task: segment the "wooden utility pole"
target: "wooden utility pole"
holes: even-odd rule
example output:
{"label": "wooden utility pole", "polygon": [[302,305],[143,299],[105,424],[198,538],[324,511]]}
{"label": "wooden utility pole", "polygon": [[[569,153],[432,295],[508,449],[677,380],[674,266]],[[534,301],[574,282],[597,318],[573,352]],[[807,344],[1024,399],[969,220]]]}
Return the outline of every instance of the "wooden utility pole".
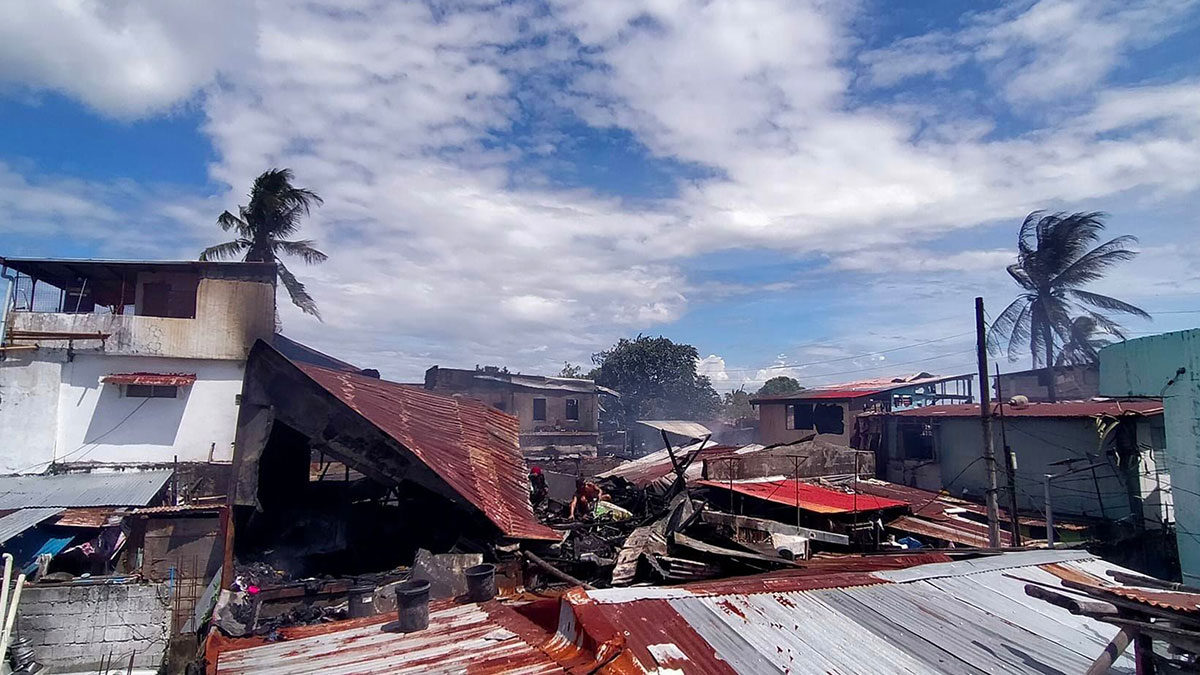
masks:
{"label": "wooden utility pole", "polygon": [[1004,412],[1004,397],[1001,384],[998,363],[996,369],[996,390],[1000,421],[1001,434],[1005,463],[1005,470],[1009,493],[1009,505],[1011,529],[1011,544],[1015,547],[1022,547],[1022,541],[1017,504],[1018,504],[1016,478],[1016,457],[1007,440]]}
{"label": "wooden utility pole", "polygon": [[977,352],[980,398],[980,411],[983,440],[983,449],[988,479],[986,495],[989,547],[996,548],[1001,547],[997,494],[997,475],[991,421],[991,407],[983,297],[976,297],[975,304],[977,343]]}

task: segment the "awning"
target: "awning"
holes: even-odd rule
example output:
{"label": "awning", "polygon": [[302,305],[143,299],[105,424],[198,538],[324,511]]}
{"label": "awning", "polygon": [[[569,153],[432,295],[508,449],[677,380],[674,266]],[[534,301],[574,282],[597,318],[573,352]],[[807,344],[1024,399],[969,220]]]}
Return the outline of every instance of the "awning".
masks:
{"label": "awning", "polygon": [[193,384],[196,380],[196,373],[153,373],[137,372],[135,373],[116,373],[107,375],[102,378],[102,382],[109,384],[143,385],[162,386],[187,386]]}
{"label": "awning", "polygon": [[703,425],[697,422],[681,420],[639,420],[638,423],[648,427],[674,434],[698,440],[711,436],[713,432]]}
{"label": "awning", "polygon": [[751,482],[726,482],[707,480],[697,481],[699,485],[726,490],[731,490],[739,494],[812,512],[825,514],[856,513],[902,507],[908,507],[907,503],[872,495],[847,493],[792,479],[765,479]]}

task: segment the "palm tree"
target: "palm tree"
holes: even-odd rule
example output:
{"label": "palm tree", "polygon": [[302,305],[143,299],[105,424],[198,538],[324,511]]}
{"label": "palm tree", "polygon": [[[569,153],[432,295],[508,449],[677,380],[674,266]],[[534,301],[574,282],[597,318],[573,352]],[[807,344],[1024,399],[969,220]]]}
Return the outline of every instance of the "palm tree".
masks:
{"label": "palm tree", "polygon": [[1120,236],[1093,247],[1104,227],[1101,213],[1047,214],[1037,210],[1024,219],[1018,238],[1019,260],[1006,269],[1023,291],[993,322],[988,337],[991,348],[996,352],[1006,340],[1009,359],[1015,361],[1020,350],[1028,346],[1034,367],[1046,366],[1049,399],[1053,401],[1056,395],[1052,367],[1055,361],[1055,341],[1068,342],[1072,324],[1072,308],[1107,333],[1120,334],[1120,325],[1097,310],[1125,313],[1149,319],[1149,315],[1140,308],[1111,297],[1086,291],[1081,287],[1102,277],[1109,267],[1119,262],[1130,260],[1138,254],[1128,247],[1137,241],[1132,235]]}
{"label": "palm tree", "polygon": [[249,195],[249,206],[239,206],[239,216],[225,210],[216,221],[226,231],[235,230],[237,239],[207,248],[200,255],[201,261],[231,259],[243,253],[242,260],[249,262],[271,262],[276,265],[279,278],[287,290],[294,304],[303,311],[321,319],[315,302],[304,286],[286,267],[280,258],[280,254],[299,256],[305,263],[314,264],[326,261],[327,255],[316,249],[312,240],[287,240],[299,231],[301,217],[308,215],[312,204],[322,205],[322,199],[310,190],[292,185],[293,174],[290,169],[270,169],[256,178]]}
{"label": "palm tree", "polygon": [[[1072,320],[1068,333],[1061,349],[1056,358],[1055,366],[1085,365],[1093,364],[1098,361],[1098,351],[1111,342],[1104,334],[1094,319],[1089,316],[1079,316]],[[1110,334],[1119,339],[1124,339],[1124,335],[1118,329]]]}

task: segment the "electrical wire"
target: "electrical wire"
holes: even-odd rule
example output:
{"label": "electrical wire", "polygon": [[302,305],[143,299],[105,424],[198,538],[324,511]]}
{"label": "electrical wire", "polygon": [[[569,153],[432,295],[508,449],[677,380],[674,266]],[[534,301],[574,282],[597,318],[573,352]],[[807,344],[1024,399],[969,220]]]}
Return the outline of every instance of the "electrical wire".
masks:
{"label": "electrical wire", "polygon": [[729,369],[725,372],[746,372],[764,370],[775,370],[789,368],[798,368],[847,361],[882,354],[892,353],[912,348],[945,341],[973,334],[974,330],[938,338],[922,341],[884,350],[878,350],[847,356],[812,362],[787,364],[776,364],[759,368],[751,368]]}
{"label": "electrical wire", "polygon": [[[60,456],[52,459],[48,464],[53,464],[73,456],[89,446],[94,446],[83,454],[80,458],[81,459],[91,452],[100,441],[118,429],[146,404],[151,399],[146,398],[115,425],[107,431],[91,440],[86,442],[73,450]],[[27,467],[16,470],[14,473],[23,473],[47,463],[45,462],[39,462]]]}

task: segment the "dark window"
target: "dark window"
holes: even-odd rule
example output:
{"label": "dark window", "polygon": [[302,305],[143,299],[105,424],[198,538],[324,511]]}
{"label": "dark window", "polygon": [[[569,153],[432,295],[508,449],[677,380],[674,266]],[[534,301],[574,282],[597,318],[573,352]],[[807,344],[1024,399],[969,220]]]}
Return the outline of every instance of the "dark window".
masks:
{"label": "dark window", "polygon": [[178,387],[174,386],[148,385],[128,384],[126,387],[125,393],[126,397],[135,398],[177,398]]}
{"label": "dark window", "polygon": [[932,430],[929,425],[922,424],[920,425],[907,425],[901,428],[902,450],[905,459],[914,459],[929,460],[934,459],[934,447]]}
{"label": "dark window", "polygon": [[579,400],[570,398],[565,400],[565,416],[568,421],[579,421]]}
{"label": "dark window", "polygon": [[814,427],[814,406],[811,404],[797,404],[793,406],[793,429],[800,430],[812,430]]}
{"label": "dark window", "polygon": [[533,419],[536,421],[546,421],[546,399],[542,398],[535,398],[533,401]]}
{"label": "dark window", "polygon": [[161,282],[147,282],[142,285],[142,298],[141,315],[171,318],[195,318],[199,277],[176,277],[171,283]]}
{"label": "dark window", "polygon": [[831,404],[823,404],[812,407],[812,416],[813,426],[818,433],[840,435],[845,433],[844,414],[841,405]]}

